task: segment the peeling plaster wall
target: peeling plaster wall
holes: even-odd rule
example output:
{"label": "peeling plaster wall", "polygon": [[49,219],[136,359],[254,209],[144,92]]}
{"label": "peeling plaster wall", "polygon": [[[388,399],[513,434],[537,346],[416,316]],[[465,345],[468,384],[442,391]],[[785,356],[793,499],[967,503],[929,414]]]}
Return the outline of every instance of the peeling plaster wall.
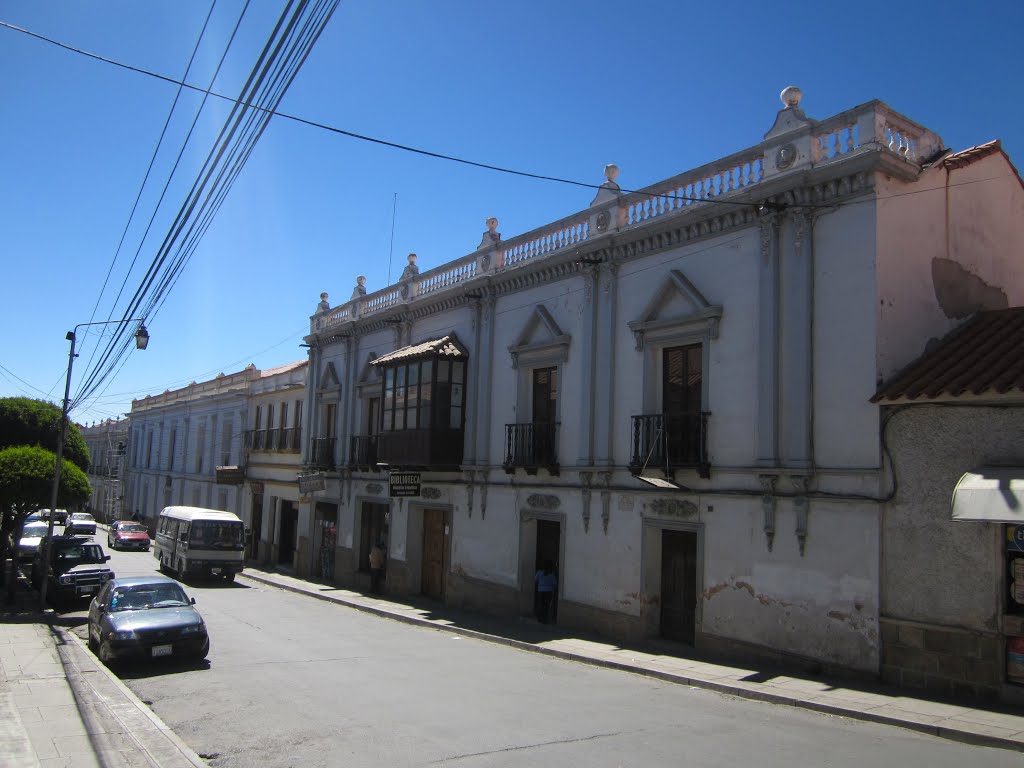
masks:
{"label": "peeling plaster wall", "polygon": [[1002,550],[1001,525],[950,520],[952,492],[963,473],[988,463],[1024,463],[1024,407],[1005,409],[981,406],[955,407],[922,404],[903,409],[892,420],[887,435],[899,479],[898,496],[884,508],[882,529],[883,543],[881,594],[883,616],[970,629],[995,631],[998,627]]}
{"label": "peeling plaster wall", "polygon": [[805,555],[801,558],[795,533],[795,516],[791,503],[780,501],[776,513],[776,533],[773,551],[768,553],[761,527],[761,506],[756,500],[716,500],[713,513],[705,514],[703,632],[750,643],[867,672],[877,672],[879,657],[877,586],[878,582],[878,517],[872,505],[811,502]]}
{"label": "peeling plaster wall", "polygon": [[1024,304],[1024,262],[1019,257],[1024,248],[1024,189],[1007,159],[999,153],[978,160],[964,168],[948,171],[940,163],[928,169],[913,183],[898,182],[881,175],[877,176],[879,333],[878,376],[886,379],[924,352],[928,340],[942,337],[976,309],[996,309]]}

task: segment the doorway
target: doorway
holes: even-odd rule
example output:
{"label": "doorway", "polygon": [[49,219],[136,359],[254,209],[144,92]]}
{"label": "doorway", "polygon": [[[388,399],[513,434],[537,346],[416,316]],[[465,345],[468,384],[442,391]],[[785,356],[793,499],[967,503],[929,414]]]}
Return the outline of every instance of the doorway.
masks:
{"label": "doorway", "polygon": [[443,601],[445,592],[445,576],[447,568],[447,544],[449,529],[446,511],[437,509],[424,509],[423,514],[423,548],[421,589],[424,596]]}
{"label": "doorway", "polygon": [[251,512],[250,547],[249,558],[255,561],[259,561],[259,544],[261,536],[262,526],[262,515],[264,499],[263,494],[253,494]]}
{"label": "doorway", "polygon": [[[545,621],[552,623],[557,623],[558,599],[560,580],[560,558],[561,544],[560,539],[561,525],[559,521],[538,519],[537,523],[535,555],[535,573],[550,566],[555,576],[555,587],[549,607],[543,611]],[[540,604],[540,596],[535,585],[534,594],[534,614],[540,618],[543,609]]]}
{"label": "doorway", "polygon": [[281,499],[280,505],[279,526],[279,535],[278,564],[291,567],[294,561],[297,523],[297,511],[293,502]]}
{"label": "doorway", "polygon": [[690,531],[662,530],[660,635],[664,638],[693,645],[695,638],[697,595],[697,533]]}

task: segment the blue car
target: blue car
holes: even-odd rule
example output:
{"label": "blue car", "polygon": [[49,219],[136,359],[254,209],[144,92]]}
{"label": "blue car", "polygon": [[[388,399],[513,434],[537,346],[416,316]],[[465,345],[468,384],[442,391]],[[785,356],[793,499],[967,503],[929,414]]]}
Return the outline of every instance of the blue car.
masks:
{"label": "blue car", "polygon": [[195,598],[189,598],[178,582],[161,576],[115,578],[106,584],[90,604],[88,619],[89,646],[106,664],[126,658],[146,659],[166,657],[200,660],[207,656],[210,646],[206,625],[194,606]]}

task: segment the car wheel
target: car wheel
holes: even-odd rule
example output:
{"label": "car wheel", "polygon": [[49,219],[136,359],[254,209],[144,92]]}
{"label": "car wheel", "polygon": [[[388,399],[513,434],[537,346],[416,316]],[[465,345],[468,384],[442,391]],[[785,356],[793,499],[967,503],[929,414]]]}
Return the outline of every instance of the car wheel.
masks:
{"label": "car wheel", "polygon": [[205,659],[208,655],[210,648],[210,644],[208,638],[206,643],[199,652],[196,653],[195,658],[196,661],[201,661]]}
{"label": "car wheel", "polygon": [[229,583],[233,583],[235,579],[235,573],[228,573],[224,575],[225,581]]}
{"label": "car wheel", "polygon": [[179,560],[176,571],[176,576],[177,580],[183,582],[185,579],[185,565],[183,560]]}
{"label": "car wheel", "polygon": [[109,666],[116,661],[116,657],[110,648],[109,643],[104,642],[99,644],[99,655],[100,659],[104,664]]}
{"label": "car wheel", "polygon": [[99,647],[99,645],[94,637],[91,624],[88,627],[88,646],[91,651],[95,654],[97,654]]}

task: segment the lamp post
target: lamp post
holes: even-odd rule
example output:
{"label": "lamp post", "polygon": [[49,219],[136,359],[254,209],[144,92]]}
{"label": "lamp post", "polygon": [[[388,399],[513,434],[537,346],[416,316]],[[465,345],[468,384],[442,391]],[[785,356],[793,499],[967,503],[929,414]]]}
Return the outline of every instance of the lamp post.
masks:
{"label": "lamp post", "polygon": [[76,333],[80,327],[105,324],[120,324],[138,321],[140,324],[134,335],[137,349],[145,350],[149,340],[149,335],[143,323],[143,318],[130,318],[122,320],[89,322],[79,324],[66,334],[66,338],[70,343],[69,359],[56,450],[56,459],[48,522],[48,532],[45,549],[44,566],[47,570],[44,572],[40,587],[40,611],[45,610],[48,581],[48,571],[51,557],[55,515],[58,502],[60,481],[62,472],[62,463],[69,407],[70,388],[75,351]]}

